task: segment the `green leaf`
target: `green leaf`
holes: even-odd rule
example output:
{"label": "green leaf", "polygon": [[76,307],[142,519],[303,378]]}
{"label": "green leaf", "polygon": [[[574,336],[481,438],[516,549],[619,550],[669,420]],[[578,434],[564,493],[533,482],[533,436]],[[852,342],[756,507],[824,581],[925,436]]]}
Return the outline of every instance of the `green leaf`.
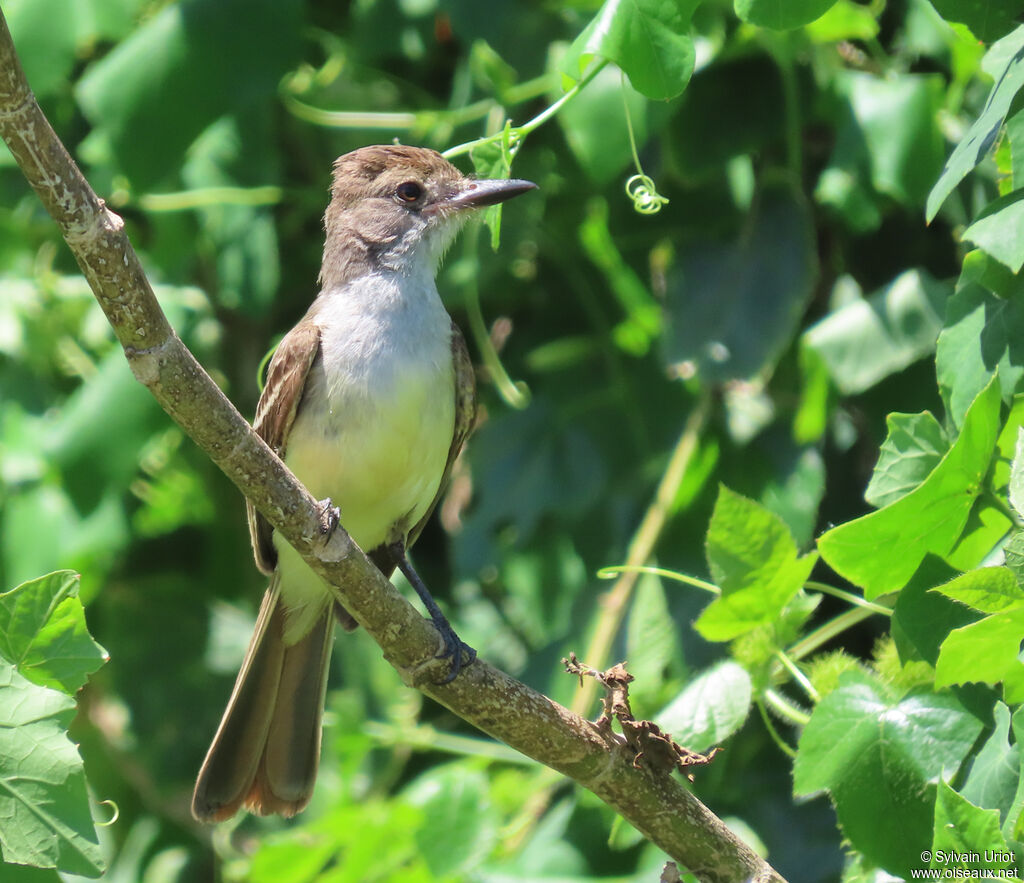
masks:
{"label": "green leaf", "polygon": [[817,559],[815,554],[800,556],[792,536],[782,519],[759,504],[721,486],[706,538],[705,549],[710,571],[722,594],[707,607],[694,625],[702,636],[711,641],[726,641],[776,620],[785,606],[801,589]]}
{"label": "green leaf", "polygon": [[59,691],[32,684],[7,662],[0,659],[0,820],[0,850],[4,861],[96,877],[105,869],[91,816],[82,763],[75,746],[67,736],[67,728],[75,712],[75,701]]}
{"label": "green leaf", "polygon": [[[506,144],[496,140],[477,145],[471,149],[470,154],[476,175],[482,179],[508,179],[511,175],[511,157]],[[484,222],[491,232],[491,248],[497,250],[500,241],[501,213],[502,206],[500,203],[487,208],[483,215]],[[505,131],[508,132],[510,125],[507,121]]]}
{"label": "green leaf", "polygon": [[1024,427],[1018,427],[1016,444],[1011,469],[1008,492],[1011,505],[1019,515],[1024,515]]}
{"label": "green leaf", "polygon": [[999,545],[1013,528],[1012,520],[1008,517],[1004,506],[999,505],[995,498],[987,493],[979,497],[971,511],[963,531],[952,549],[945,557],[946,561],[956,569],[965,572],[980,566]]}
{"label": "green leaf", "polygon": [[807,34],[814,43],[830,43],[846,40],[856,40],[869,41],[876,37],[880,28],[877,18],[870,9],[849,0],[838,0],[822,17],[807,25]]}
{"label": "green leaf", "polygon": [[690,19],[700,0],[607,0],[597,14],[572,44],[562,64],[562,71],[573,80],[578,80],[595,56],[615,63],[624,71],[635,89],[652,100],[669,99],[681,93],[685,88],[693,72],[695,57],[693,42],[688,34]]}
{"label": "green leaf", "polygon": [[993,731],[980,749],[971,766],[970,772],[960,792],[962,797],[979,807],[996,808],[1005,817],[1011,808],[1020,783],[1020,764],[1021,746],[1016,743],[1011,745],[1009,741],[1011,715],[1007,706],[1001,702],[996,702],[993,710],[994,726]]}
{"label": "green leaf", "polygon": [[1003,36],[1013,28],[1024,7],[1022,0],[931,0],[932,5],[946,21],[965,24],[979,40],[989,43]]}
{"label": "green leaf", "polygon": [[588,203],[586,216],[579,228],[579,239],[587,256],[602,273],[626,317],[614,327],[612,333],[615,343],[622,349],[635,355],[642,355],[647,352],[652,341],[660,335],[663,323],[662,309],[645,284],[623,257],[609,226],[609,213],[607,201],[596,197]]}
{"label": "green leaf", "polygon": [[990,381],[994,373],[998,373],[999,383],[1007,400],[1021,388],[1024,377],[1024,361],[1017,351],[1020,340],[1024,339],[1024,279],[1017,279],[1004,297],[996,296],[980,282],[964,280],[969,271],[966,259],[958,289],[949,300],[944,330],[939,335],[936,350],[936,370],[940,389],[949,419],[959,426],[969,404]]}
{"label": "green leaf", "polygon": [[629,693],[640,714],[654,702],[663,702],[666,696],[664,689],[668,667],[680,657],[679,628],[669,610],[662,581],[657,575],[645,573],[639,578],[630,607],[626,633],[626,658],[629,662],[629,670],[635,679]]}
{"label": "green leaf", "polygon": [[1020,660],[1021,638],[1024,633],[1024,608],[1016,607],[1009,611],[993,614],[979,621],[955,630],[943,642],[935,668],[935,682],[937,687],[970,683],[1002,684],[1004,698],[1007,703],[1014,704],[1024,701],[1024,664]]}
{"label": "green leaf", "polygon": [[680,744],[694,751],[701,752],[721,743],[740,729],[747,717],[751,704],[751,679],[746,670],[735,662],[727,660],[708,669],[690,681],[680,694],[659,713],[653,716],[655,721]]}
{"label": "green leaf", "polygon": [[448,765],[425,774],[413,783],[406,793],[409,802],[423,811],[423,822],[416,832],[415,837],[420,853],[436,877],[462,876],[461,872],[478,867],[497,839],[496,820],[488,802],[488,779],[482,772],[462,763]]}
{"label": "green leaf", "polygon": [[920,867],[921,846],[932,839],[934,784],[956,774],[983,726],[950,694],[918,693],[899,698],[889,694],[885,687],[864,673],[852,672],[842,675],[839,688],[820,700],[801,736],[794,771],[794,793],[803,797],[825,789],[832,797],[844,833],[854,847],[891,874],[909,877],[909,868]]}
{"label": "green leaf", "polygon": [[814,21],[826,13],[837,0],[786,0],[782,3],[777,0],[735,0],[734,4],[737,15],[744,21],[759,26],[779,30],[793,29]]}
{"label": "green leaf", "polygon": [[[938,788],[935,807],[932,868],[966,868],[984,872],[994,880],[997,870],[1014,869],[1012,854],[1000,830],[999,812],[995,809],[982,809],[955,791],[946,782],[941,782]],[[991,856],[993,852],[1012,857],[1009,862],[992,860]]]}
{"label": "green leaf", "polygon": [[59,571],[25,583],[6,593],[0,593],[0,657],[15,666],[19,673],[34,684],[59,689],[72,696],[107,659],[106,652],[92,639],[87,630],[82,604],[78,597],[79,575],[71,571]]}
{"label": "green leaf", "polygon": [[949,447],[949,440],[941,426],[931,413],[926,411],[918,414],[890,413],[886,419],[888,431],[864,498],[876,508],[881,508],[905,496],[921,484],[938,464]]}
{"label": "green leaf", "polygon": [[1024,531],[1019,530],[1014,532],[1004,547],[1005,565],[1013,573],[1018,585],[1024,588]]}
{"label": "green leaf", "polygon": [[119,166],[141,190],[165,179],[181,166],[186,148],[210,123],[227,113],[241,113],[276,96],[278,81],[300,59],[302,6],[297,0],[221,0],[215,3],[168,4],[86,71],[76,88],[76,96],[85,115],[112,146]]}
{"label": "green leaf", "polygon": [[[721,175],[730,159],[771,150],[785,137],[785,116],[777,111],[786,102],[783,80],[778,63],[768,54],[743,53],[735,56],[724,53],[695,73],[671,118],[669,133],[673,168],[683,169],[690,180]],[[714,213],[706,209],[701,215],[711,224]],[[802,101],[806,94],[801,90],[798,95]],[[728,113],[721,113],[724,107],[730,108]],[[636,116],[631,105],[631,115]]]}
{"label": "green leaf", "polygon": [[750,379],[775,364],[792,339],[812,294],[818,269],[810,214],[804,200],[787,188],[771,188],[759,194],[741,235],[732,242],[707,241],[684,248],[669,277],[666,304],[670,319],[665,332],[665,357],[672,371],[687,377],[695,373],[706,383]]}
{"label": "green leaf", "polygon": [[68,79],[76,60],[76,0],[6,0],[2,9],[32,90],[37,96],[44,97],[67,87]]}
{"label": "green leaf", "polygon": [[846,95],[861,144],[862,160],[867,166],[873,188],[909,207],[917,208],[925,199],[942,166],[945,144],[936,120],[943,107],[946,86],[940,76],[929,74],[893,74],[883,77],[861,72],[845,72],[839,80],[842,91]]}
{"label": "green leaf", "polygon": [[963,574],[947,583],[938,586],[933,590],[985,614],[1004,612],[1024,607],[1024,590],[1019,587],[1011,571],[1004,567],[984,567]]}
{"label": "green leaf", "polygon": [[864,589],[868,599],[903,587],[929,552],[941,556],[949,553],[960,536],[989,467],[1000,428],[1000,399],[998,383],[993,379],[977,397],[966,415],[960,435],[926,480],[913,491],[882,509],[832,529],[819,538],[818,546],[822,556],[834,570]]}
{"label": "green leaf", "polygon": [[927,199],[926,217],[929,222],[934,218],[942,204],[953,190],[966,175],[985,159],[995,142],[1013,100],[1024,83],[1024,27],[1019,27],[1010,34],[992,46],[985,58],[984,67],[992,76],[995,82],[982,112],[948,159],[940,176]]}
{"label": "green leaf", "polygon": [[[673,113],[673,106],[663,102],[653,103],[623,80],[620,71],[610,67],[599,72],[574,99],[563,106],[557,116],[558,123],[575,158],[590,181],[600,185],[610,184],[632,166],[633,157],[626,115],[626,107],[639,151],[661,129]],[[552,103],[559,98],[556,94],[551,94]],[[552,62],[557,62],[553,52]]]}
{"label": "green leaf", "polygon": [[[1004,820],[1002,831],[1007,838],[1020,842],[1024,837],[1024,794],[1024,777],[1019,777],[1016,792]],[[1024,745],[1024,707],[1020,707],[1014,712],[1011,722],[1016,746]]]}
{"label": "green leaf", "polygon": [[1016,273],[1024,266],[1024,238],[1019,234],[1024,227],[1024,189],[1018,189],[989,203],[969,227],[962,234],[962,239],[973,243]]}
{"label": "green leaf", "polygon": [[966,607],[932,590],[936,585],[950,581],[955,572],[945,561],[929,554],[897,597],[892,616],[892,634],[902,662],[921,659],[934,666],[941,643],[953,629],[978,620],[981,616]]}
{"label": "green leaf", "polygon": [[934,350],[936,338],[941,330],[947,302],[951,293],[948,283],[938,282],[922,270],[907,270],[881,289],[864,298],[849,301],[811,327],[804,335],[803,342],[821,356],[840,391],[848,395],[863,392],[887,377],[902,370]]}

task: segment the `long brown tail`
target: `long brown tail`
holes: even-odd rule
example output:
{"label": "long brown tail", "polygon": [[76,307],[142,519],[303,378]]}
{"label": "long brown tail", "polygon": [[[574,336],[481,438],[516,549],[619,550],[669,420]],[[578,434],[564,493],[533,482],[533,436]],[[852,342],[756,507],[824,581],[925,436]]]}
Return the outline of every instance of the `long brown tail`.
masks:
{"label": "long brown tail", "polygon": [[302,810],[311,799],[319,761],[323,706],[333,635],[334,617],[329,604],[306,637],[288,647],[283,642],[285,616],[275,575],[264,597],[254,633],[226,709],[198,777],[192,801],[192,814],[202,822],[216,822],[232,817],[241,806],[261,815],[277,813],[289,817]]}

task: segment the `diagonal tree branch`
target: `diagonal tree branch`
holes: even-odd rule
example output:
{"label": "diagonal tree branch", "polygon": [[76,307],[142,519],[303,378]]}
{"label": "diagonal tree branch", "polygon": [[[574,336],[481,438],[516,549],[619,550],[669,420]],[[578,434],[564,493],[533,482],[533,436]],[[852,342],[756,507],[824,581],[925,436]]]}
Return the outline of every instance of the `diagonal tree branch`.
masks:
{"label": "diagonal tree branch", "polygon": [[708,883],[783,879],[674,778],[635,768],[622,738],[598,727],[482,661],[475,662],[450,684],[437,685],[439,636],[435,630],[373,566],[341,528],[325,540],[320,532],[321,512],[316,501],[250,427],[181,342],[164,315],[125,234],[122,219],[105,207],[86,181],[39,108],[22,72],[5,19],[0,11],[0,132],[25,176],[60,229],[124,349],[130,368],[170,415],[338,593],[339,599],[378,644],[405,682],[416,687],[486,733],[589,788],[674,859]]}

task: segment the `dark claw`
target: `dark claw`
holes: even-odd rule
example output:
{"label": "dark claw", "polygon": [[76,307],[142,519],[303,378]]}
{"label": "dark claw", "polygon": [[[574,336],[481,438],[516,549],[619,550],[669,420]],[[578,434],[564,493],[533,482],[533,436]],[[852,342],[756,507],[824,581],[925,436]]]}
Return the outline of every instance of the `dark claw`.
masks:
{"label": "dark claw", "polygon": [[442,685],[449,683],[455,679],[461,671],[464,665],[463,658],[464,654],[469,658],[465,664],[471,664],[477,658],[477,650],[462,642],[451,626],[446,620],[440,623],[435,620],[434,624],[441,633],[444,641],[444,649],[434,658],[451,658],[451,668],[448,675],[438,683]]}
{"label": "dark claw", "polygon": [[330,498],[326,498],[317,502],[318,507],[320,511],[320,521],[319,528],[324,541],[328,542],[340,523],[340,512],[339,508],[335,506]]}

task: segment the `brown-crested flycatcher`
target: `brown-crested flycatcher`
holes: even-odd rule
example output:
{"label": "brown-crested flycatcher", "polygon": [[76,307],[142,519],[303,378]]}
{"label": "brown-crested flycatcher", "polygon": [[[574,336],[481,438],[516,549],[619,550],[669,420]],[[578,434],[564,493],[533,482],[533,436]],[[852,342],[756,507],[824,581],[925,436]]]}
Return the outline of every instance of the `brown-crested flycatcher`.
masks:
{"label": "brown-crested flycatcher", "polygon": [[[498,203],[535,187],[530,181],[469,179],[434,151],[397,145],[363,147],[335,161],[318,297],[298,324],[282,340],[271,361],[253,426],[315,496],[337,505],[344,528],[387,577],[399,566],[421,597],[444,641],[443,657],[451,657],[450,680],[475,653],[460,640],[405,557],[443,492],[455,459],[472,428],[475,411],[475,381],[463,337],[443,307],[434,281],[439,262],[471,209]],[[348,630],[355,627],[354,619],[335,602],[327,586],[249,503],[248,519],[256,563],[270,578],[253,635],[226,710],[200,772],[193,797],[193,814],[202,821],[225,820],[243,806],[259,814],[294,815],[310,801],[319,761],[322,715],[335,616]]]}

